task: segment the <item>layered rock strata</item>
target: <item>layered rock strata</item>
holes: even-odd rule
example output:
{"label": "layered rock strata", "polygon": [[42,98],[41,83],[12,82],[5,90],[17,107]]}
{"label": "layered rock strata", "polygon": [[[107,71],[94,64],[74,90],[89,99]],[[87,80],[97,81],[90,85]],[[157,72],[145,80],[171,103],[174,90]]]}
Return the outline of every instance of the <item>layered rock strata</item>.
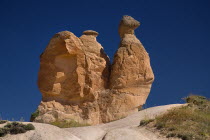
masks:
{"label": "layered rock strata", "polygon": [[38,85],[39,89],[42,94],[42,100],[38,108],[39,114],[33,121],[48,123],[63,120],[74,120],[80,123],[84,123],[92,125],[112,121],[124,117],[138,110],[145,102],[149,94],[154,77],[150,64],[150,60],[148,54],[141,43],[134,34],[134,30],[141,24],[130,16],[124,16],[119,25],[119,32],[121,39],[120,45],[115,55],[113,64],[111,66],[109,58],[100,43],[97,42],[96,38],[99,34],[97,32],[90,30],[84,31],[82,36],[79,38],[72,33],[68,31],[59,32],[53,36],[45,50],[40,57],[40,68],[38,78]]}

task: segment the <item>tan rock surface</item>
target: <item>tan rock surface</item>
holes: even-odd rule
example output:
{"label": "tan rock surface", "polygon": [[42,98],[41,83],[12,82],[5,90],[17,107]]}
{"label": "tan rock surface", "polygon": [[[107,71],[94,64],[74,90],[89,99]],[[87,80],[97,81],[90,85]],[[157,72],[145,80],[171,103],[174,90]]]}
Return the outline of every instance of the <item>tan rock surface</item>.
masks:
{"label": "tan rock surface", "polygon": [[105,53],[103,48],[96,38],[99,34],[95,31],[89,30],[83,32],[83,35],[79,38],[72,33],[68,31],[59,32],[53,36],[45,50],[40,57],[40,69],[38,79],[38,85],[43,97],[38,109],[40,113],[39,116],[33,121],[49,123],[58,120],[70,120],[72,119],[81,123],[96,124],[113,121],[124,117],[137,111],[145,102],[149,94],[154,77],[150,64],[150,60],[148,54],[141,43],[134,34],[134,30],[141,24],[130,16],[124,16],[119,25],[119,32],[121,39],[120,46],[115,55],[113,63],[111,67],[109,58]]}
{"label": "tan rock surface", "polygon": [[82,37],[81,35],[80,39],[84,45],[83,44],[83,49],[85,53],[86,59],[86,72],[88,76],[87,77],[89,81],[86,81],[86,86],[89,86],[89,90],[93,90],[89,92],[99,92],[107,88],[109,75],[110,63],[108,56],[105,53],[103,48],[100,43],[97,42],[96,38],[98,34],[97,32],[90,30],[86,30],[88,31],[84,31]]}
{"label": "tan rock surface", "polygon": [[150,59],[148,54],[140,41],[136,37],[134,33],[134,29],[135,29],[141,24],[130,16],[124,16],[121,21],[119,27],[119,32],[121,39],[120,45],[114,57],[114,61],[112,65],[111,71],[110,82],[110,88],[115,97],[110,108],[115,115],[113,116],[126,116],[133,111],[137,111],[139,107],[141,107],[145,102],[150,92],[151,86],[154,80],[154,75],[152,69],[150,65]]}
{"label": "tan rock surface", "polygon": [[97,42],[96,37],[98,34],[97,32],[89,30],[84,32],[80,39],[76,37],[73,33],[66,31],[57,33],[51,40],[43,54],[41,55],[39,76],[38,81],[38,85],[43,97],[42,101],[38,108],[40,115],[34,121],[40,122],[44,122],[48,123],[57,120],[66,120],[73,119],[79,122],[84,123],[93,124],[97,124],[101,122],[99,107],[99,105],[97,102],[100,91],[105,89],[107,87],[108,83],[109,68],[110,64],[108,56],[104,52],[103,47]]}
{"label": "tan rock surface", "polygon": [[85,54],[82,48],[82,43],[79,38],[78,38],[72,33],[67,31],[63,31],[58,33],[53,36],[44,52],[40,57],[40,69],[38,77],[38,86],[43,96],[43,101],[55,100],[60,102],[75,103],[89,97],[86,96],[88,95],[84,95],[85,71]]}

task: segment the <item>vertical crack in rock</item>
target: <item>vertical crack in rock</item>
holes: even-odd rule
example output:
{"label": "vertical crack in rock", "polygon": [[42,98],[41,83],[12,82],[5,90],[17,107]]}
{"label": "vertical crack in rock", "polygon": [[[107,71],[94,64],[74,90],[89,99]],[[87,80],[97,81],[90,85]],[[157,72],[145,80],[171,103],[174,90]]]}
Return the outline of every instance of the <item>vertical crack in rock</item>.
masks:
{"label": "vertical crack in rock", "polygon": [[154,77],[150,64],[150,60],[148,54],[139,40],[135,36],[134,31],[141,23],[129,16],[123,16],[118,29],[121,40],[119,47],[115,54],[112,66],[109,59],[100,43],[98,43],[96,38],[99,34],[95,31],[89,30],[83,32],[83,35],[79,38],[72,33],[68,31],[59,32],[53,36],[45,50],[40,56],[40,68],[38,78],[38,85],[39,89],[42,94],[42,100],[38,108],[39,112],[39,116],[33,121],[48,123],[58,120],[74,120],[80,123],[84,123],[93,125],[107,122],[119,119],[137,111],[145,102],[149,94]]}

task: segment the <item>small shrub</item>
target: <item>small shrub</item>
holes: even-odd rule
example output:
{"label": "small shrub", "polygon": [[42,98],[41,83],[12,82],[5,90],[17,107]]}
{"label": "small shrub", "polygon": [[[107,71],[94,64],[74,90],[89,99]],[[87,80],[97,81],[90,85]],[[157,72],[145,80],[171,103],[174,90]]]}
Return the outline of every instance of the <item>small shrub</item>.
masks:
{"label": "small shrub", "polygon": [[0,128],[0,137],[6,136],[5,135],[9,132],[4,128]]}
{"label": "small shrub", "polygon": [[202,96],[193,95],[189,96],[185,98],[184,98],[187,103],[192,103],[196,105],[201,105],[207,102],[208,101],[206,97]]}
{"label": "small shrub", "polygon": [[142,120],[140,123],[140,126],[144,126],[150,123],[151,122],[155,120],[153,119],[144,119],[146,120]]}
{"label": "small shrub", "polygon": [[89,124],[84,124],[77,122],[74,120],[66,121],[68,120],[62,121],[56,120],[56,121],[49,123],[52,125],[54,125],[61,128],[65,128],[76,127],[89,126]]}
{"label": "small shrub", "polygon": [[26,131],[23,127],[15,126],[17,127],[12,127],[10,130],[10,134],[14,134],[25,133]]}
{"label": "small shrub", "polygon": [[11,125],[13,126],[17,126],[22,124],[17,122],[16,122],[12,122]]}
{"label": "small shrub", "polygon": [[35,127],[31,124],[26,124],[28,125],[24,125],[24,129],[27,130],[35,130]]}
{"label": "small shrub", "polygon": [[8,123],[3,127],[6,128],[11,128],[12,127],[12,123]]}
{"label": "small shrub", "polygon": [[184,98],[187,103],[190,104],[187,106],[195,108],[199,110],[205,111],[209,111],[210,109],[210,100],[203,96],[200,96],[193,95],[189,96],[185,98]]}
{"label": "small shrub", "polygon": [[0,128],[0,137],[2,137],[6,135],[7,134],[14,134],[25,133],[26,131],[33,130],[36,128],[31,124],[24,125],[24,124],[17,122],[11,122],[13,123],[8,123],[2,128]]}
{"label": "small shrub", "polygon": [[[190,134],[183,132],[184,133],[181,132],[179,133],[171,133],[167,134],[166,138],[167,137],[168,138],[173,137],[177,137],[183,140],[192,140],[193,139],[193,135],[189,133]],[[195,140],[199,140],[201,139],[197,139]]]}
{"label": "small shrub", "polygon": [[0,120],[0,124],[3,124],[7,122],[7,120]]}
{"label": "small shrub", "polygon": [[[156,123],[155,127],[160,130],[161,129],[165,127],[165,124],[160,122],[158,123]],[[171,129],[171,128],[170,127],[170,129]]]}
{"label": "small shrub", "polygon": [[36,111],[31,114],[30,120],[32,123],[35,119],[35,118],[39,116],[39,110],[37,109]]}

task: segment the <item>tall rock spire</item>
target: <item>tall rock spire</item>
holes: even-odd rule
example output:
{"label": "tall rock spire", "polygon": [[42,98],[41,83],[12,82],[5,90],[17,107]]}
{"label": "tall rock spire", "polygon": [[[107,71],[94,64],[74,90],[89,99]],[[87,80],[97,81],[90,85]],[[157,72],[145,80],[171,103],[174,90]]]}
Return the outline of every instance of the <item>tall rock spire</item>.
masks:
{"label": "tall rock spire", "polygon": [[141,24],[136,20],[129,16],[124,16],[120,22],[119,27],[119,34],[121,38],[121,42],[120,43],[119,48],[115,54],[113,64],[111,69],[110,84],[109,82],[110,88],[114,94],[122,96],[119,99],[127,101],[127,105],[119,105],[120,111],[116,112],[116,113],[120,114],[120,112],[128,112],[132,110],[132,109],[137,110],[137,108],[142,106],[145,102],[150,92],[151,87],[154,80],[154,75],[152,69],[150,65],[150,60],[149,56],[141,42],[135,37],[134,30]]}

